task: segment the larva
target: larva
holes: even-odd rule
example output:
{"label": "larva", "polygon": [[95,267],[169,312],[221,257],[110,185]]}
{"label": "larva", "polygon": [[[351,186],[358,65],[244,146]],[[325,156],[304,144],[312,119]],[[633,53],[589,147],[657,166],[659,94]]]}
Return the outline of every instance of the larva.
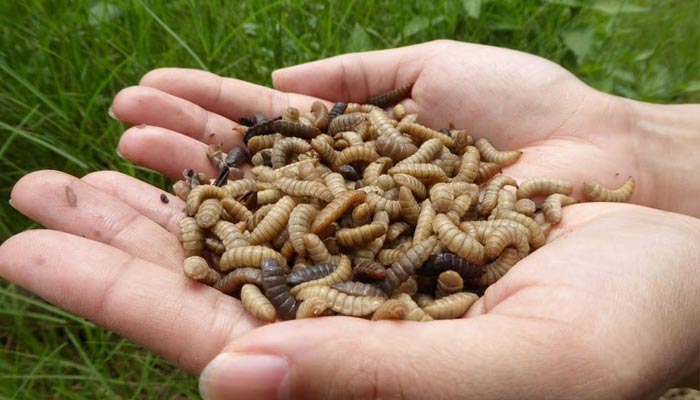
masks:
{"label": "larva", "polygon": [[248,240],[244,238],[243,234],[239,231],[233,223],[227,221],[219,220],[212,228],[212,233],[217,236],[227,251],[228,250],[237,247],[249,246]]}
{"label": "larva", "polygon": [[410,139],[405,137],[393,126],[392,121],[383,110],[379,109],[370,111],[369,116],[371,125],[376,129],[379,134],[377,141],[377,150],[381,155],[390,157],[393,161],[399,161],[415,153],[417,148]]}
{"label": "larva", "polygon": [[389,299],[382,304],[374,313],[371,318],[373,321],[380,320],[403,320],[408,312],[408,305],[405,303],[397,299]]}
{"label": "larva", "polygon": [[460,164],[456,176],[451,180],[454,182],[464,182],[473,183],[476,179],[479,173],[480,154],[477,148],[472,146],[468,146],[460,159]]}
{"label": "larva", "polygon": [[338,196],[342,193],[348,191],[344,183],[345,181],[342,175],[337,173],[333,172],[329,173],[323,177],[323,181],[328,189],[329,189],[334,196]]}
{"label": "larva", "polygon": [[451,319],[458,318],[465,314],[470,307],[477,301],[479,297],[473,293],[459,292],[436,300],[432,303],[424,307],[423,310],[434,319]]}
{"label": "larva", "polygon": [[518,187],[516,182],[512,177],[505,175],[497,175],[489,182],[485,189],[482,200],[478,207],[478,210],[481,215],[488,215],[496,206],[499,192],[506,186],[513,186]]}
{"label": "larva", "polygon": [[414,277],[410,276],[407,280],[403,282],[396,288],[392,294],[392,298],[399,294],[404,293],[412,296],[416,294],[418,289],[416,281]]}
{"label": "larva", "polygon": [[329,119],[331,122],[336,118],[344,113],[348,105],[346,102],[336,102],[331,109],[329,113]]}
{"label": "larva", "polygon": [[359,247],[363,246],[381,236],[385,235],[387,227],[381,224],[370,224],[358,227],[342,229],[337,232],[336,237],[340,245],[350,248]]}
{"label": "larva", "polygon": [[475,182],[480,184],[481,183],[485,183],[498,173],[502,172],[502,168],[499,164],[490,162],[483,162],[483,161],[479,163],[479,167],[477,177]]}
{"label": "larva", "polygon": [[499,256],[496,260],[484,266],[484,273],[481,277],[474,280],[475,283],[483,287],[489,286],[494,283],[503,276],[521,259],[516,250],[514,249],[506,248]]}
{"label": "larva", "polygon": [[404,123],[402,122],[398,128],[401,133],[407,134],[422,142],[434,139],[440,140],[443,145],[450,148],[454,147],[454,140],[449,136],[444,135],[439,132],[417,123]]}
{"label": "larva", "polygon": [[[359,264],[363,262],[373,260],[384,245],[385,239],[385,235],[376,239],[363,248],[355,250],[354,259],[355,264]],[[389,222],[389,215],[384,211],[375,212],[372,223],[384,224],[388,229]]]}
{"label": "larva", "polygon": [[186,201],[189,194],[191,190],[191,186],[187,181],[183,180],[179,180],[172,185],[172,192],[179,198],[184,201]]}
{"label": "larva", "polygon": [[362,182],[364,186],[369,186],[376,185],[376,181],[378,178],[378,176],[382,174],[386,168],[390,167],[393,163],[390,158],[386,157],[381,157],[370,164],[364,169]]}
{"label": "larva", "polygon": [[180,239],[186,256],[200,255],[204,248],[204,240],[205,238],[203,230],[194,218],[190,217],[186,217],[181,219],[178,224],[180,228]]}
{"label": "larva", "polygon": [[545,244],[545,237],[541,229],[537,223],[531,218],[519,213],[512,211],[505,211],[501,213],[500,212],[499,217],[504,219],[508,219],[519,223],[526,227],[530,232],[530,236],[529,243],[533,248],[537,249]]}
{"label": "larva", "polygon": [[461,220],[467,213],[476,200],[478,195],[470,194],[465,194],[456,197],[450,206],[450,208],[446,214],[452,219],[456,218],[457,220]]}
{"label": "larva", "polygon": [[279,140],[283,136],[279,135],[268,135],[264,136],[258,136],[250,138],[247,144],[247,147],[250,154],[254,154],[264,149],[271,149],[274,145],[275,141]]}
{"label": "larva", "polygon": [[448,270],[441,273],[438,277],[437,284],[437,288],[435,296],[436,300],[437,299],[456,293],[461,292],[464,285],[463,279],[457,272],[452,270]]}
{"label": "larva", "polygon": [[478,148],[482,159],[488,162],[493,162],[499,164],[501,167],[510,165],[516,162],[522,154],[522,151],[499,151],[494,148],[488,140],[481,138],[476,141],[474,145]]}
{"label": "larva", "polygon": [[243,179],[231,182],[221,188],[228,192],[229,196],[234,198],[238,198],[243,195],[252,191],[256,191],[256,181],[253,179]]}
{"label": "larva", "polygon": [[330,120],[329,110],[322,101],[314,101],[311,106],[311,111],[314,116],[313,124],[317,129],[322,130],[326,130],[329,124]]}
{"label": "larva", "polygon": [[352,113],[344,114],[332,119],[329,125],[328,130],[328,135],[333,135],[339,132],[346,131],[358,131],[358,127],[362,124],[367,122],[363,114],[359,112],[354,112]]}
{"label": "larva", "polygon": [[283,167],[288,164],[288,158],[293,154],[298,154],[307,152],[311,150],[310,144],[301,138],[293,137],[289,137],[279,140],[274,143],[271,161],[273,169],[277,169]]}
{"label": "larva", "polygon": [[370,222],[371,218],[371,211],[370,207],[365,203],[363,203],[358,205],[353,209],[352,214],[352,220],[353,226],[359,226],[364,225]]}
{"label": "larva", "polygon": [[431,321],[434,319],[429,315],[421,308],[417,305],[409,295],[402,293],[395,298],[408,306],[408,310],[404,317],[405,320],[420,322],[426,322]]}
{"label": "larva", "polygon": [[524,180],[520,184],[516,193],[517,199],[530,198],[537,196],[548,196],[552,194],[557,193],[568,195],[573,191],[573,185],[567,181],[559,179],[542,177],[532,177]]}
{"label": "larva", "polygon": [[225,159],[225,165],[229,167],[236,167],[250,159],[248,152],[242,147],[233,147],[228,153]]}
{"label": "larva", "polygon": [[294,137],[304,139],[312,139],[322,133],[315,125],[308,125],[297,121],[277,120],[272,123],[273,130],[288,137]]}
{"label": "larva", "polygon": [[385,108],[395,104],[404,99],[411,96],[410,95],[413,85],[413,83],[411,83],[386,92],[379,95],[372,96],[367,99],[366,104],[370,104],[381,108]]}
{"label": "larva", "polygon": [[220,218],[223,209],[219,200],[217,199],[207,199],[202,202],[200,206],[195,215],[195,218],[198,224],[203,228],[209,228],[213,226]]}
{"label": "larva", "polygon": [[336,270],[336,265],[334,264],[324,263],[326,264],[318,264],[299,270],[293,272],[286,276],[287,282],[291,285],[297,285],[309,281],[320,279],[330,274]]}
{"label": "larva", "polygon": [[355,181],[359,181],[362,177],[352,165],[342,165],[335,169],[343,176],[343,178],[350,180]]}
{"label": "larva", "polygon": [[352,280],[368,283],[384,280],[386,278],[387,274],[386,268],[382,265],[373,260],[369,261],[366,261],[356,265],[352,272]]}
{"label": "larva", "polygon": [[427,190],[425,186],[421,181],[414,177],[410,175],[402,174],[393,174],[393,178],[396,184],[400,186],[404,186],[411,190],[417,200],[424,200],[427,194]]}
{"label": "larva", "polygon": [[361,146],[365,144],[361,136],[357,133],[353,131],[342,131],[333,136],[335,140],[345,140],[350,147],[355,146]]}
{"label": "larva", "polygon": [[311,233],[307,233],[302,236],[302,240],[310,258],[316,263],[328,263],[332,261],[332,256],[321,239],[315,234]]}
{"label": "larva", "polygon": [[587,201],[610,202],[627,202],[632,195],[635,185],[634,179],[630,176],[622,186],[614,190],[608,189],[597,183],[592,181],[584,181],[583,188],[583,194]]}
{"label": "larva", "polygon": [[325,141],[324,141],[317,137],[310,142],[312,147],[314,151],[316,151],[324,162],[329,165],[335,165],[335,160],[336,162],[338,152],[334,149],[332,145]]}
{"label": "larva", "polygon": [[263,259],[274,259],[281,265],[286,267],[287,263],[286,259],[283,257],[276,251],[268,247],[255,245],[240,247],[236,247],[228,250],[222,255],[220,263],[220,268],[224,273],[236,268],[247,267],[253,267],[260,268]]}
{"label": "larva", "polygon": [[515,204],[514,210],[522,214],[532,217],[536,211],[536,204],[530,199],[519,199]]}
{"label": "larva", "polygon": [[219,255],[226,251],[226,249],[224,245],[219,239],[210,237],[206,237],[208,238],[205,238],[205,245],[206,249],[215,254]]}
{"label": "larva", "polygon": [[359,191],[346,191],[339,194],[322,209],[314,219],[311,225],[311,232],[318,234],[324,230],[339,218],[353,206],[364,202],[366,197],[366,193]]}
{"label": "larva", "polygon": [[[225,210],[227,215],[231,217],[232,220],[237,222],[246,220],[252,217],[253,213],[245,206],[239,202],[231,198],[225,198],[219,202],[222,209]],[[256,203],[257,201],[257,195],[256,197]]]}
{"label": "larva", "polygon": [[422,202],[420,211],[414,232],[413,244],[416,245],[421,242],[422,242],[432,235],[433,231],[433,220],[436,215],[436,213],[429,199],[427,199]]}
{"label": "larva", "polygon": [[386,294],[378,287],[368,283],[347,281],[332,283],[331,287],[339,291],[339,292],[354,296],[371,296],[386,297]]}
{"label": "larva", "polygon": [[487,257],[491,259],[496,258],[506,247],[511,246],[515,248],[521,258],[525,257],[529,252],[530,248],[528,242],[529,236],[524,233],[520,230],[515,228],[506,226],[496,227],[491,227],[485,224],[477,225],[477,237],[483,237],[483,241]]}
{"label": "larva", "polygon": [[184,274],[189,278],[208,285],[211,285],[218,281],[221,277],[220,273],[210,267],[205,259],[199,256],[191,256],[184,259],[183,266]]}
{"label": "larva", "polygon": [[240,295],[241,301],[245,309],[257,319],[266,322],[275,322],[277,312],[275,308],[268,298],[262,293],[258,287],[252,284],[244,284],[241,289]]}
{"label": "larva", "polygon": [[287,225],[291,212],[295,206],[295,202],[290,196],[285,196],[277,202],[263,219],[255,228],[252,232],[249,240],[252,245],[256,245],[268,242],[281,233]]}
{"label": "larva", "polygon": [[262,285],[265,295],[269,300],[277,311],[282,319],[289,320],[295,317],[297,309],[297,303],[295,299],[291,294],[286,281],[284,268],[274,259],[270,258],[266,258],[261,262]]}
{"label": "larva", "polygon": [[485,247],[473,237],[467,235],[460,231],[454,223],[445,214],[437,214],[433,223],[433,231],[437,233],[440,241],[452,252],[469,261],[478,265],[483,265],[485,261]]}
{"label": "larva", "polygon": [[299,177],[301,180],[310,181],[321,183],[324,183],[321,176],[314,165],[310,163],[305,163],[300,165],[298,169],[299,173]]}
{"label": "larva", "polygon": [[432,276],[436,276],[447,270],[452,270],[458,273],[464,280],[468,280],[479,277],[484,273],[484,269],[452,253],[439,253],[431,255],[421,268],[416,272],[421,275]]}
{"label": "larva", "polygon": [[377,160],[379,156],[373,148],[365,145],[358,145],[354,146],[351,146],[343,150],[339,153],[337,155],[334,166],[335,169],[342,165],[360,162],[368,164]]}
{"label": "larva", "polygon": [[377,255],[377,261],[384,266],[388,266],[392,264],[400,258],[403,253],[401,250],[393,249],[381,249]]}
{"label": "larva", "polygon": [[223,293],[232,295],[238,293],[244,284],[254,284],[260,286],[262,285],[262,277],[260,268],[244,267],[246,268],[238,268],[224,275],[217,281],[212,286]]}
{"label": "larva", "polygon": [[430,255],[433,248],[436,244],[437,240],[435,236],[431,236],[430,238],[410,248],[400,259],[393,263],[387,272],[387,278],[379,285],[385,293],[390,294],[402,283],[406,281],[427,259]]}
{"label": "larva", "polygon": [[410,189],[406,186],[402,186],[399,190],[399,199],[398,199],[403,219],[407,222],[411,224],[416,224],[420,213],[420,207],[416,201]]}
{"label": "larva", "polygon": [[230,196],[228,191],[224,188],[211,185],[201,185],[192,189],[187,197],[186,206],[186,211],[188,216],[194,216],[203,200],[214,198],[221,200]]}
{"label": "larva", "polygon": [[330,286],[337,282],[347,281],[352,273],[352,267],[351,260],[346,255],[340,255],[336,270],[330,274],[322,278],[305,282],[297,285],[291,288],[291,293],[295,295],[305,288],[311,286]]}
{"label": "larva", "polygon": [[390,200],[382,196],[375,193],[368,193],[366,197],[366,202],[372,209],[376,213],[382,211],[386,212],[391,220],[395,220],[399,218],[401,214],[401,206],[399,200]]}
{"label": "larva", "polygon": [[[275,188],[271,189],[267,189],[256,192],[256,200],[259,205],[271,205],[275,203],[279,200],[285,195],[285,191]],[[291,179],[289,178],[283,178],[286,179]]]}
{"label": "larva", "polygon": [[274,129],[271,121],[264,121],[266,122],[259,123],[249,128],[245,133],[243,139],[244,143],[247,145],[250,140],[255,137],[261,136],[270,135],[274,134]]}
{"label": "larva", "polygon": [[562,212],[561,208],[564,206],[568,206],[577,202],[576,199],[566,195],[556,193],[551,195],[546,198],[542,205],[542,210],[546,221],[551,224],[558,224],[561,220],[562,216]]}
{"label": "larva", "polygon": [[363,296],[361,297],[347,295],[327,286],[318,286],[310,286],[303,289],[297,294],[297,299],[304,300],[308,298],[317,297],[325,300],[331,310],[343,315],[359,317],[367,316],[373,313],[385,301],[384,297]]}
{"label": "larva", "polygon": [[389,225],[386,234],[386,239],[390,242],[396,239],[404,233],[410,230],[411,226],[405,222],[396,222]]}
{"label": "larva", "polygon": [[298,121],[300,117],[300,110],[294,107],[289,107],[283,112],[282,116],[282,120],[291,121]]}
{"label": "larva", "polygon": [[437,213],[446,213],[449,209],[454,200],[454,193],[450,187],[446,184],[442,183],[437,183],[431,187],[430,192],[430,196],[431,202],[434,208]]}
{"label": "larva", "polygon": [[307,251],[303,241],[303,235],[308,233],[312,222],[319,211],[314,206],[307,204],[298,204],[293,210],[290,215],[289,222],[289,234],[292,245],[299,256],[304,258],[307,254]]}
{"label": "larva", "polygon": [[[311,181],[301,181],[290,178],[281,178],[276,180],[275,185],[283,192],[291,196],[302,197],[317,198],[325,202],[331,202],[333,199],[333,193],[327,188],[325,184]],[[260,202],[260,191],[258,197]]]}
{"label": "larva", "polygon": [[438,166],[431,164],[421,163],[423,164],[409,164],[397,165],[389,169],[388,173],[392,175],[397,174],[405,174],[410,175],[418,179],[425,184],[429,184],[441,182],[447,182],[448,178],[443,170]]}
{"label": "larva", "polygon": [[296,319],[313,318],[328,314],[328,306],[327,302],[323,299],[318,297],[312,297],[305,300],[299,304],[297,310],[296,315]]}
{"label": "larva", "polygon": [[430,304],[435,300],[431,295],[424,293],[417,293],[416,295],[412,296],[413,299],[418,306],[422,308]]}
{"label": "larva", "polygon": [[264,219],[264,218],[270,211],[274,206],[274,204],[265,204],[257,210],[251,217],[246,220],[246,229],[251,231],[254,230],[258,223]]}

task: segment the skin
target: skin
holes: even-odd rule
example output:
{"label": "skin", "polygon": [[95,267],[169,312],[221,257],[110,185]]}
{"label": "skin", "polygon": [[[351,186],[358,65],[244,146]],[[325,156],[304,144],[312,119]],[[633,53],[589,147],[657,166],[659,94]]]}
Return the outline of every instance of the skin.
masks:
{"label": "skin", "polygon": [[[700,106],[661,106],[638,103],[599,93],[547,60],[512,51],[445,40],[398,49],[341,56],[274,72],[273,81],[278,91],[196,70],[164,69],[149,72],[137,86],[122,90],[113,101],[114,115],[131,126],[120,140],[119,151],[125,158],[176,179],[186,166],[214,175],[206,157],[188,158],[211,142],[225,140],[225,150],[241,141],[230,131],[238,117],[260,111],[269,116],[281,114],[289,105],[306,111],[315,99],[357,101],[415,80],[407,111],[421,113],[423,123],[439,129],[449,122],[489,139],[498,149],[523,149],[521,161],[503,171],[515,177],[554,176],[574,182],[578,192],[582,180],[592,177],[613,188],[632,174],[638,187],[629,204],[589,203],[565,207],[563,222],[552,229],[546,245],[527,257],[488,290],[463,319],[425,323],[369,321],[339,317],[284,322],[263,326],[245,313],[239,301],[184,277],[180,269],[184,256],[175,234],[184,203],[174,198],[167,205],[159,201],[160,190],[114,171],[95,172],[80,179],[55,171],[39,171],[21,178],[12,191],[15,208],[47,228],[18,233],[0,246],[0,275],[60,306],[108,328],[198,374],[204,398],[455,398],[570,398],[653,398],[697,367],[699,354],[700,292],[700,204],[696,200],[700,184],[682,180],[698,167]],[[75,193],[78,207],[71,207],[64,196],[67,184]]]}

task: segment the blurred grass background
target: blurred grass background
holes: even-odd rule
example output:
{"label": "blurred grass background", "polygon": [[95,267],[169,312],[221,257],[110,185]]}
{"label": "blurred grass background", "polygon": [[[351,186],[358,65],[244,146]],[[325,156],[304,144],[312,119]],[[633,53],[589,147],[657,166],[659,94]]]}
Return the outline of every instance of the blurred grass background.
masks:
{"label": "blurred grass background", "polygon": [[[122,88],[137,83],[141,75],[156,67],[173,66],[198,68],[270,86],[270,73],[276,68],[348,52],[388,48],[442,38],[447,38],[512,48],[539,55],[561,64],[589,84],[609,93],[652,102],[673,103],[700,102],[700,0],[527,0],[387,1],[383,0],[318,2],[249,0],[236,2],[222,1],[36,1],[0,3],[0,240],[36,225],[12,209],[7,202],[13,184],[24,174],[41,169],[59,169],[79,176],[98,169],[117,169],[165,188],[167,182],[159,176],[119,159],[114,151],[123,126],[106,116],[111,99]],[[145,398],[198,398],[195,378],[174,368],[169,363],[103,329],[48,304],[0,278],[0,398],[24,399]]]}

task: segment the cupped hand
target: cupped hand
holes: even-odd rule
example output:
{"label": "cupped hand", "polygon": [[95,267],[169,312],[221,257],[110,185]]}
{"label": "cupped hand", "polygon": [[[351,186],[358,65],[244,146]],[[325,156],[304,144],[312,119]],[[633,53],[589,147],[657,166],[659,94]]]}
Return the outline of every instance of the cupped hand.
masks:
{"label": "cupped hand", "polygon": [[180,270],[183,255],[175,233],[183,204],[172,195],[167,205],[160,201],[160,190],[117,172],[97,172],[78,179],[60,172],[42,171],[23,177],[13,190],[12,201],[20,211],[48,228],[20,233],[0,246],[0,275],[58,305],[114,331],[196,373],[203,371],[200,388],[207,398],[395,398],[510,398],[516,393],[522,398],[641,398],[662,390],[690,368],[700,350],[696,330],[700,325],[699,274],[695,271],[700,260],[700,221],[684,216],[631,205],[583,204],[565,208],[563,222],[550,233],[550,243],[528,256],[486,292],[464,319],[424,323],[380,321],[335,317],[284,322],[264,326],[247,315],[238,301],[201,284],[187,280]]}

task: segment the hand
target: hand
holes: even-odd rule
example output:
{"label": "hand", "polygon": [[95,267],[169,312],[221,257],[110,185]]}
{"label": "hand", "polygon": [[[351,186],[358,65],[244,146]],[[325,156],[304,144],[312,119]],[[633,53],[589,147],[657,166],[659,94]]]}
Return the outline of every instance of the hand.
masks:
{"label": "hand", "polygon": [[290,105],[306,111],[315,98],[325,99],[329,106],[335,101],[363,102],[371,96],[415,81],[410,100],[404,102],[408,111],[420,113],[420,122],[436,128],[454,126],[466,129],[475,136],[488,138],[499,149],[522,149],[524,153],[520,161],[503,172],[514,177],[551,176],[569,180],[576,184],[575,196],[581,198],[580,188],[583,180],[594,179],[609,187],[617,187],[632,175],[638,185],[630,202],[700,217],[700,204],[692,200],[694,194],[700,196],[700,184],[692,184],[683,178],[699,168],[700,137],[695,132],[700,129],[700,109],[696,106],[654,106],[610,96],[590,88],[558,65],[538,57],[505,49],[448,41],[437,41],[393,50],[344,55],[276,71],[273,75],[273,83],[278,91],[201,71],[178,69],[159,69],[145,75],[138,86],[125,89],[114,99],[113,110],[117,118],[131,125],[147,124],[126,131],[119,146],[121,153],[130,160],[178,178],[185,167],[216,173],[203,157],[190,157],[203,151],[204,143],[224,142],[224,149],[241,144],[240,136],[231,132],[237,119],[260,111],[269,117],[278,116]]}
{"label": "hand", "polygon": [[[584,204],[567,207],[562,224],[550,233],[550,243],[526,258],[485,293],[464,319],[429,323],[375,322],[343,317],[285,322],[262,327],[244,312],[239,301],[188,279],[179,271],[183,256],[174,232],[183,204],[172,195],[168,204],[160,203],[160,190],[116,172],[96,172],[79,180],[60,172],[42,171],[25,176],[14,188],[11,199],[19,210],[49,229],[21,232],[0,246],[0,275],[65,309],[94,321],[198,374],[213,359],[201,377],[201,389],[210,398],[271,398],[278,394],[301,398],[436,398],[507,398],[516,393],[523,398],[639,398],[661,392],[695,363],[700,346],[696,331],[700,324],[699,273],[700,220],[632,205]],[[75,196],[74,208],[66,198],[67,186]]]}

